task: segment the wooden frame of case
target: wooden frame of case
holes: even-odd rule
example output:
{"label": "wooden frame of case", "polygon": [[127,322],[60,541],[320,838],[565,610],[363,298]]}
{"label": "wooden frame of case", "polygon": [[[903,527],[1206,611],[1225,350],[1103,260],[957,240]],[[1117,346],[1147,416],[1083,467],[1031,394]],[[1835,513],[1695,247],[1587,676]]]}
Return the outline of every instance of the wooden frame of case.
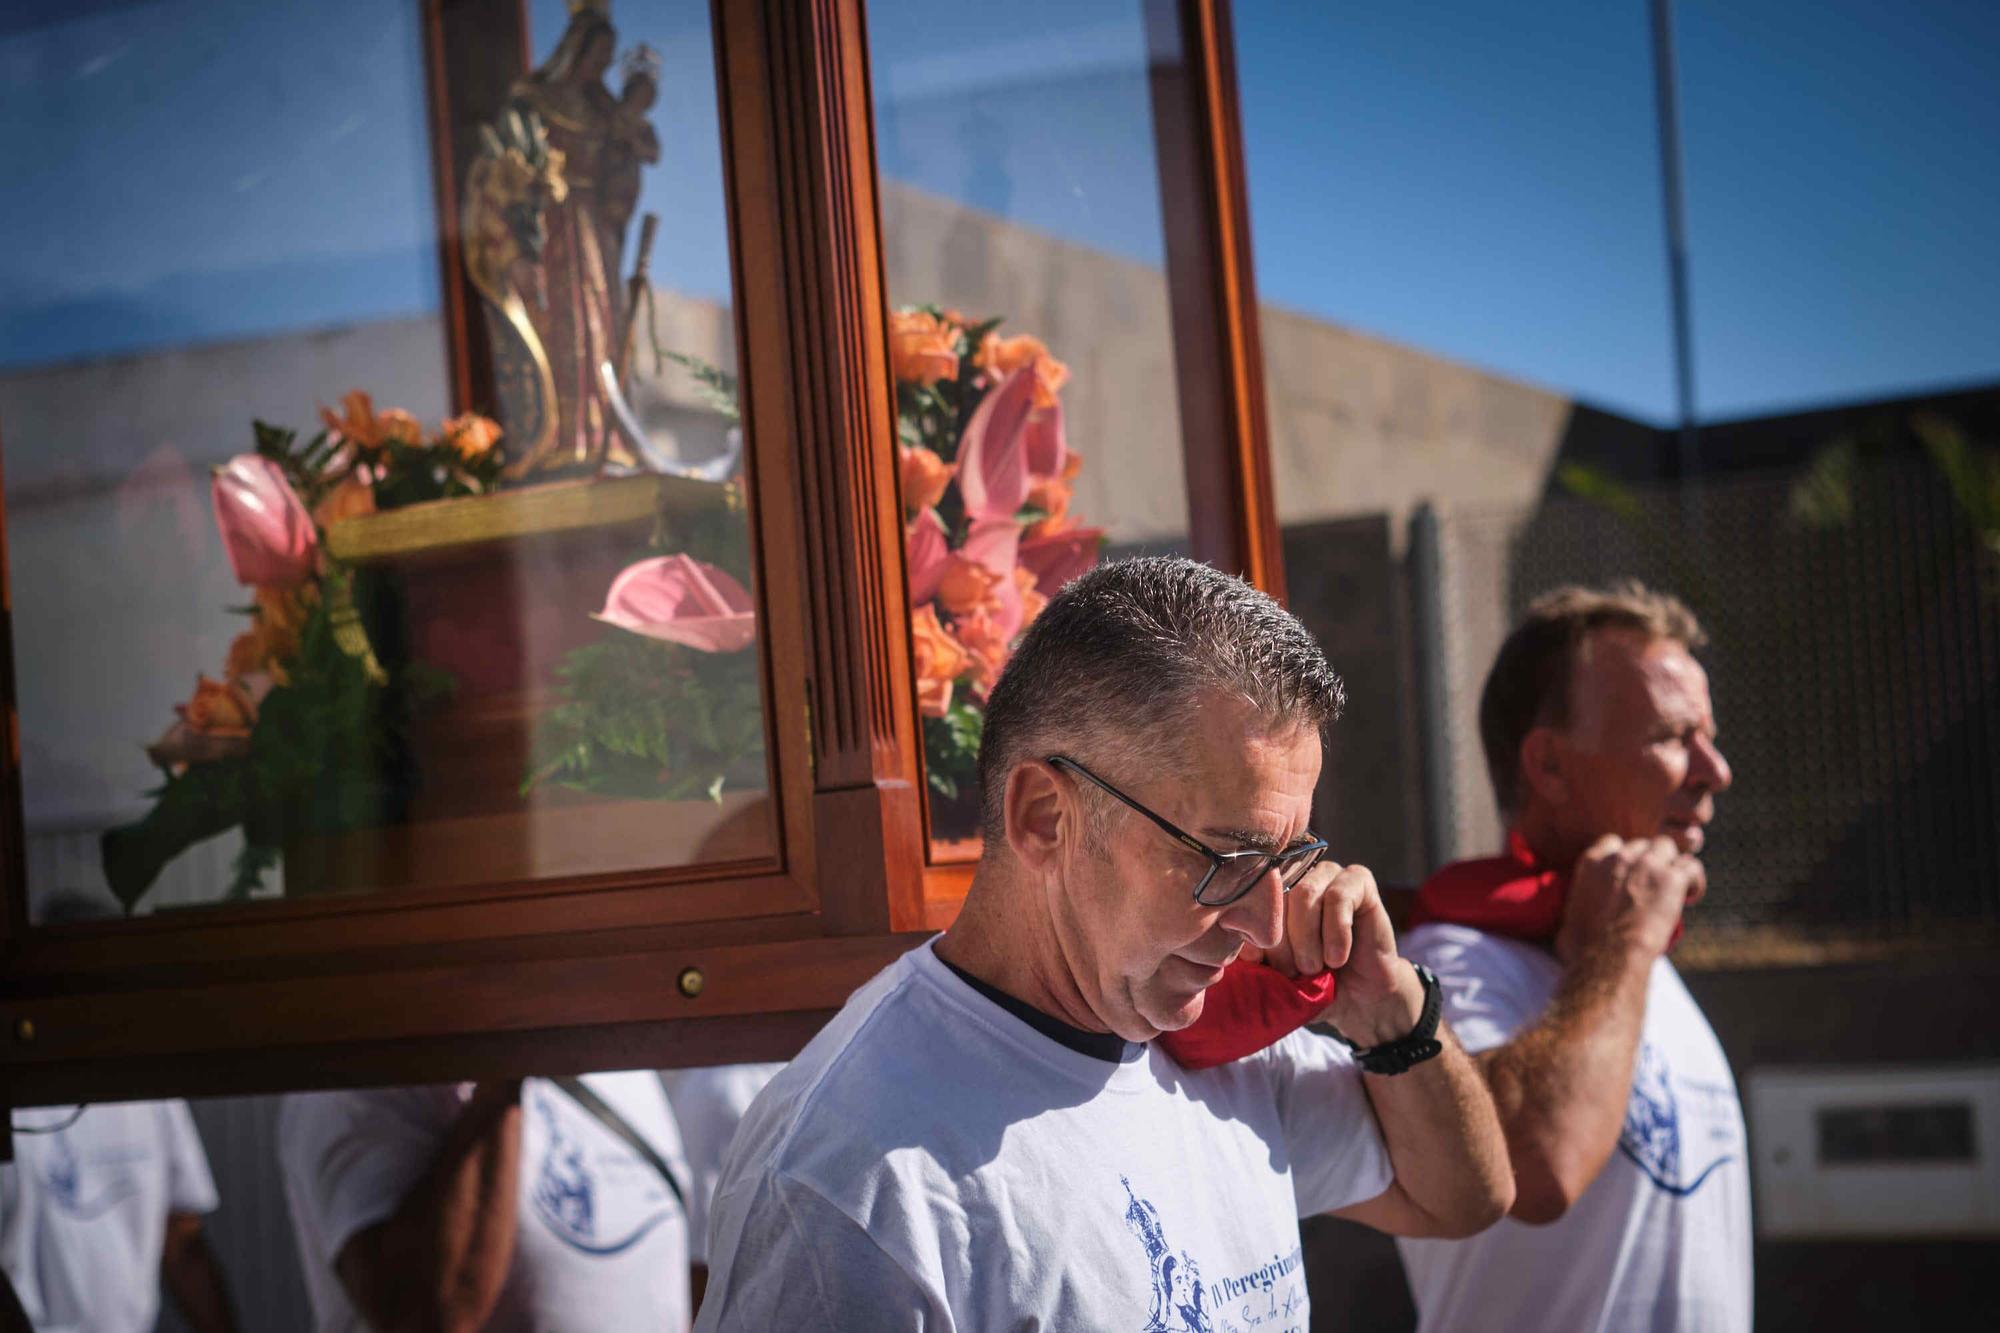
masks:
{"label": "wooden frame of case", "polygon": [[[0,599],[0,694],[7,708],[8,742],[0,773],[0,1101],[13,1105],[773,1059],[790,1054],[861,981],[953,915],[973,872],[970,864],[926,865],[921,767],[909,650],[864,15],[861,0],[718,0],[713,9],[757,567],[802,575],[760,581],[766,697],[778,812],[777,854],[763,862],[494,885],[448,895],[249,904],[129,921],[27,928],[11,627]],[[1145,0],[1155,48],[1181,51],[1153,76],[1194,551],[1278,591],[1281,571],[1264,440],[1264,408],[1226,0]],[[425,0],[426,35],[454,390],[459,405],[481,400],[479,330],[457,277],[456,192],[476,115],[528,62],[520,0]],[[0,512],[0,594],[6,587],[4,512]]]}

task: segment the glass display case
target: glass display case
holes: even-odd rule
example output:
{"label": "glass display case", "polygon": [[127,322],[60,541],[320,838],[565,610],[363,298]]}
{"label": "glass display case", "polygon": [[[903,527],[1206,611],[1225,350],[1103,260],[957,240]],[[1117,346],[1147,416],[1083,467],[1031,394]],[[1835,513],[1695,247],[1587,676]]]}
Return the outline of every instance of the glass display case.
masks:
{"label": "glass display case", "polygon": [[[14,1103],[758,1058],[788,1053],[872,971],[952,916],[978,854],[974,762],[983,695],[1046,596],[1096,560],[1139,550],[1185,551],[1277,586],[1225,8],[1198,0],[1060,6],[1026,39],[898,3],[477,0],[287,9],[189,0],[27,24],[0,37],[25,78],[0,99],[8,139],[31,145],[9,198],[28,225],[0,272],[17,298],[0,334],[10,748],[3,774],[5,1093]],[[328,66],[306,82],[279,74],[294,50],[324,50]],[[145,207],[104,207],[110,183]]]}

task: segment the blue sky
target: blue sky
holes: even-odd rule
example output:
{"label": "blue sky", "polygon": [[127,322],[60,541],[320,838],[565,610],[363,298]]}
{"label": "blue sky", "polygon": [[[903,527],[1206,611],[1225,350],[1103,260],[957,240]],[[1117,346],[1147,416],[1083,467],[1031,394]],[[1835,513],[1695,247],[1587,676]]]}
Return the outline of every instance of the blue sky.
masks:
{"label": "blue sky", "polygon": [[[1672,379],[1645,0],[1300,4],[1238,0],[1235,10],[1259,288],[1265,299],[1660,422],[1672,415]],[[0,236],[0,368],[431,311],[440,300],[415,4],[409,0],[273,5],[264,0],[33,0],[0,15]],[[1698,405],[1708,419],[2000,379],[2000,245],[2000,6],[1965,0],[1880,4],[1865,0],[1678,0]],[[1157,263],[1159,208],[1148,134],[1141,8],[1132,0],[1019,0],[1004,10],[871,0],[882,171],[1086,244]],[[667,218],[654,270],[675,287],[724,297],[728,267],[705,4],[618,0],[621,36],[658,47],[667,67],[656,118],[667,155],[641,202]],[[537,55],[555,41],[562,0],[531,0]]]}

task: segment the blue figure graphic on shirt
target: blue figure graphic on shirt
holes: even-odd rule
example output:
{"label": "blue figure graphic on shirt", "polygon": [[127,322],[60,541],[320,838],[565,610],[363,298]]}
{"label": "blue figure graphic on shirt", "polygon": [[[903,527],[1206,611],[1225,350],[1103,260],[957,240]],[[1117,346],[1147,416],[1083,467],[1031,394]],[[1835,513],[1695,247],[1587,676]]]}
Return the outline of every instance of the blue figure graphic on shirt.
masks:
{"label": "blue figure graphic on shirt", "polygon": [[60,1131],[51,1136],[50,1151],[45,1167],[45,1184],[55,1202],[66,1211],[77,1212],[81,1203],[81,1172],[74,1148],[67,1133]]}
{"label": "blue figure graphic on shirt", "polygon": [[566,1131],[563,1120],[542,1097],[534,1098],[534,1106],[547,1131],[547,1141],[532,1194],[535,1205],[561,1237],[586,1244],[592,1239],[595,1228],[594,1183],[588,1169],[583,1145]]}
{"label": "blue figure graphic on shirt", "polygon": [[1637,1054],[1631,1097],[1617,1147],[1657,1188],[1681,1198],[1694,1193],[1721,1164],[1734,1160],[1734,1153],[1721,1155],[1692,1173],[1684,1164],[1685,1138],[1680,1107],[1673,1084],[1672,1071],[1662,1054],[1651,1043],[1642,1043]]}
{"label": "blue figure graphic on shirt", "polygon": [[1679,1114],[1666,1063],[1654,1046],[1642,1043],[1637,1054],[1631,1095],[1618,1146],[1657,1183],[1677,1182],[1680,1175],[1680,1141]]}
{"label": "blue figure graphic on shirt", "polygon": [[1199,1267],[1186,1251],[1171,1252],[1154,1205],[1134,1194],[1128,1178],[1120,1176],[1129,1200],[1124,1220],[1144,1247],[1150,1275],[1151,1307],[1141,1333],[1214,1333],[1206,1311]]}
{"label": "blue figure graphic on shirt", "polygon": [[676,1214],[673,1202],[650,1169],[621,1144],[608,1159],[588,1141],[589,1130],[559,1112],[547,1095],[536,1093],[529,1102],[545,1133],[546,1144],[531,1189],[532,1206],[554,1235],[572,1249],[605,1259],[626,1252]]}

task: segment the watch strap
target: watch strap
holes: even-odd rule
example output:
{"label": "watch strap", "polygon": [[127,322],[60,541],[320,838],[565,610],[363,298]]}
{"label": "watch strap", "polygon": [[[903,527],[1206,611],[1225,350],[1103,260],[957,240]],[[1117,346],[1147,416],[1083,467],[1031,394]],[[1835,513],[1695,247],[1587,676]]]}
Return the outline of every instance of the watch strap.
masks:
{"label": "watch strap", "polygon": [[1424,989],[1424,1000],[1420,1016],[1409,1034],[1399,1039],[1363,1049],[1331,1027],[1324,1029],[1355,1051],[1356,1064],[1365,1072],[1380,1075],[1398,1075],[1436,1056],[1442,1052],[1442,1043],[1435,1037],[1442,1015],[1442,987],[1434,973],[1421,964],[1411,963]]}

